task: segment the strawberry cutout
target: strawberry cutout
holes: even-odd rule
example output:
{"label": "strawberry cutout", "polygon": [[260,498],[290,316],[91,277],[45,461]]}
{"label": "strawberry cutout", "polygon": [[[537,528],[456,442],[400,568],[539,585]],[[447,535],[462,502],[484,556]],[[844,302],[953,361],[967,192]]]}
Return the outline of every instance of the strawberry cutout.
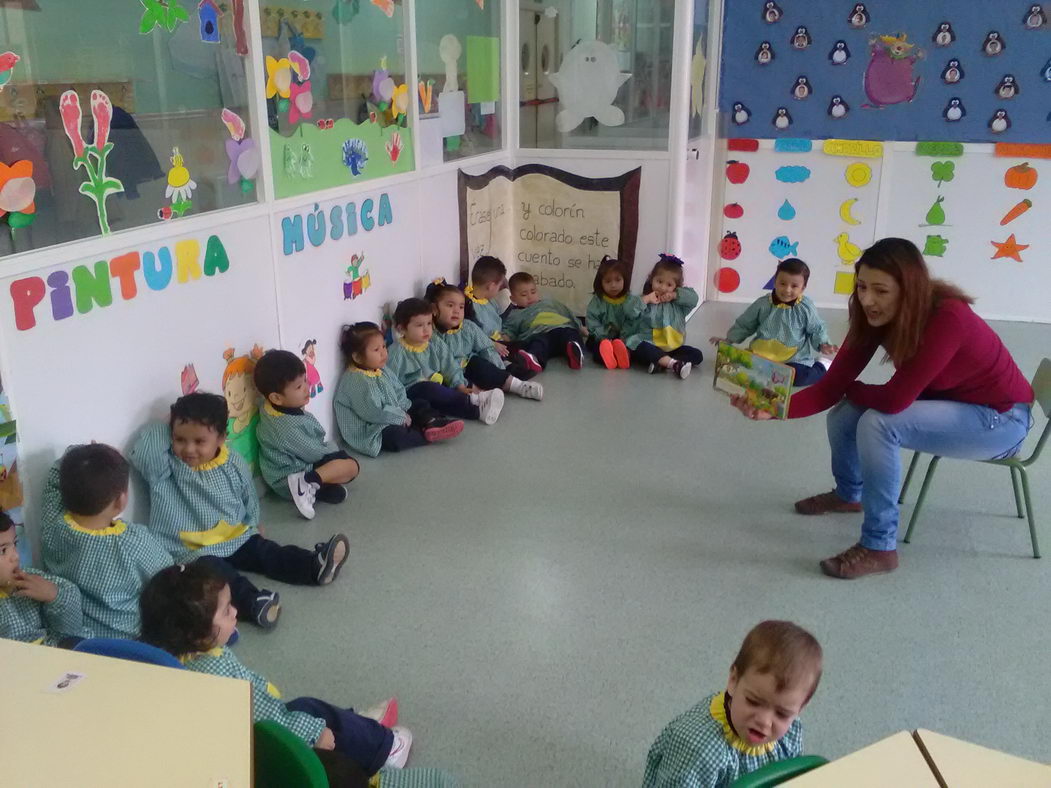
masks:
{"label": "strawberry cutout", "polygon": [[735,232],[727,232],[719,245],[719,252],[721,257],[726,260],[733,260],[740,256],[742,249],[741,244]]}

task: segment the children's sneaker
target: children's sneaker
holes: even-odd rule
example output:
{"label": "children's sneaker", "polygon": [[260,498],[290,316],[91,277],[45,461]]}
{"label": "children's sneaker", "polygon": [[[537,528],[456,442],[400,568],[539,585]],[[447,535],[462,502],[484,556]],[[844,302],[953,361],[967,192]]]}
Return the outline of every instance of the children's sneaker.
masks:
{"label": "children's sneaker", "polygon": [[461,420],[436,419],[431,422],[422,430],[425,440],[430,443],[438,442],[450,439],[459,435],[462,431],[465,423]]}
{"label": "children's sneaker", "polygon": [[619,368],[624,369],[630,368],[631,364],[630,355],[629,351],[624,343],[621,339],[614,339],[611,343],[615,360]]}
{"label": "children's sneaker", "polygon": [[542,384],[534,382],[523,382],[516,394],[524,399],[531,399],[539,401],[543,399],[543,388]]}
{"label": "children's sneaker", "polygon": [[663,368],[658,364],[654,363],[650,363],[647,368],[647,373],[653,375],[662,372]]}
{"label": "children's sneaker", "polygon": [[348,498],[348,492],[345,486],[340,484],[323,483],[316,493],[316,500],[329,504],[341,504]]}
{"label": "children's sneaker", "polygon": [[336,534],[330,538],[327,543],[323,542],[316,544],[314,551],[316,566],[315,579],[316,585],[328,585],[336,579],[343,565],[349,556],[349,541],[344,534]]}
{"label": "children's sneaker", "polygon": [[689,362],[675,361],[668,369],[669,372],[684,380],[690,375],[692,368],[692,364]]}
{"label": "children's sneaker", "polygon": [[518,350],[516,356],[516,360],[526,369],[535,374],[540,373],[543,369],[537,358],[532,354],[524,350]]}
{"label": "children's sneaker", "polygon": [[256,624],[265,629],[271,629],[275,627],[281,613],[280,598],[277,592],[262,590],[256,597],[252,607],[252,617]]}
{"label": "children's sneaker", "polygon": [[570,369],[578,370],[582,368],[583,355],[583,351],[579,343],[575,341],[567,342],[566,349],[566,355]]}
{"label": "children's sneaker", "polygon": [[398,716],[398,701],[396,697],[392,697],[362,712],[361,715],[365,717],[376,721],[385,727],[392,728],[397,724]]}
{"label": "children's sneaker", "polygon": [[614,350],[613,343],[608,339],[602,339],[599,344],[599,354],[606,368],[611,370],[618,368],[618,362]]}
{"label": "children's sneaker", "polygon": [[505,399],[503,391],[499,389],[491,390],[477,393],[479,413],[479,418],[485,425],[493,425],[498,419],[503,407]]}
{"label": "children's sneaker", "polygon": [[313,519],[315,515],[314,504],[319,485],[306,481],[305,474],[301,472],[287,476],[287,482],[292,499],[301,515],[307,519]]}
{"label": "children's sneaker", "polygon": [[407,761],[412,742],[412,734],[409,729],[399,726],[392,728],[394,736],[394,741],[386,762],[384,766],[400,769],[404,767]]}

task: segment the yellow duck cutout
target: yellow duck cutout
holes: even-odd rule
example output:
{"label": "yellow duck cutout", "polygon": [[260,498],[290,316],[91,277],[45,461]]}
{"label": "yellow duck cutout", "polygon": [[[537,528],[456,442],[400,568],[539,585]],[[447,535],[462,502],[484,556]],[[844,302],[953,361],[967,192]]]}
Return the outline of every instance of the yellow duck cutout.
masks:
{"label": "yellow duck cutout", "polygon": [[848,234],[844,232],[837,235],[834,240],[837,245],[837,252],[839,257],[844,265],[852,265],[862,256],[862,249],[850,241]]}

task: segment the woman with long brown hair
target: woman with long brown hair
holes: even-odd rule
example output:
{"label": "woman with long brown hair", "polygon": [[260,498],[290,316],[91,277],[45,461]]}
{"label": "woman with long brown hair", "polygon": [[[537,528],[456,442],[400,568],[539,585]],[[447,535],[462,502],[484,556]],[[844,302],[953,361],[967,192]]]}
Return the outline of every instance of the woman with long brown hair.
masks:
{"label": "woman with long brown hair", "polygon": [[[806,417],[831,408],[826,420],[836,489],[798,501],[794,506],[799,514],[816,515],[832,512],[864,512],[861,537],[855,546],[820,563],[823,573],[847,580],[897,568],[898,497],[900,481],[900,447],[948,457],[981,460],[1011,456],[1018,451],[1031,426],[1032,388],[995,332],[971,310],[972,299],[952,284],[932,278],[917,246],[904,239],[886,237],[866,250],[855,266],[856,284],[849,301],[849,331],[842,348],[822,381],[792,397],[788,418]],[[883,385],[863,384],[856,380],[880,347],[895,368],[895,374]],[[736,397],[733,404],[752,419],[771,418]]]}

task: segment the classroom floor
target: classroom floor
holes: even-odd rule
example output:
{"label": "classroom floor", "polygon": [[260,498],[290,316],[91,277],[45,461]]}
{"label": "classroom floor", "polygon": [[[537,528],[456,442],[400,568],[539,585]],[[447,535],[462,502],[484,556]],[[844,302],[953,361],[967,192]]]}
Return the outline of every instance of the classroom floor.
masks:
{"label": "classroom floor", "polygon": [[[396,693],[415,741],[409,765],[446,767],[470,786],[638,786],[649,746],[666,722],[724,685],[728,668],[746,630],[763,618],[789,618],[811,628],[825,647],[825,676],[804,718],[807,750],[833,759],[899,730],[924,727],[1031,758],[1051,762],[1046,720],[1051,698],[1047,667],[1051,644],[1051,456],[1034,475],[1033,488],[1047,559],[1032,559],[1025,522],[1016,519],[1007,471],[973,463],[943,462],[912,545],[901,545],[899,571],[848,583],[821,576],[817,561],[856,542],[860,516],[800,517],[792,511],[793,500],[832,488],[823,417],[783,424],[748,422],[712,389],[709,359],[688,381],[591,367],[572,374],[559,360],[541,377],[547,398],[541,403],[512,399],[495,427],[471,424],[455,442],[367,461],[346,505],[324,506],[311,524],[273,497],[264,502],[263,521],[270,537],[308,545],[341,528],[351,537],[352,557],[336,585],[325,589],[280,587],[285,612],[275,633],[246,630],[237,649],[243,662],[273,679],[289,698],[305,693],[360,707]],[[1027,376],[1051,347],[1051,325],[994,324]],[[689,324],[692,342],[724,331],[742,306],[710,303]],[[827,312],[834,338],[845,334],[844,312]],[[888,370],[872,367],[865,379],[879,382]]]}

